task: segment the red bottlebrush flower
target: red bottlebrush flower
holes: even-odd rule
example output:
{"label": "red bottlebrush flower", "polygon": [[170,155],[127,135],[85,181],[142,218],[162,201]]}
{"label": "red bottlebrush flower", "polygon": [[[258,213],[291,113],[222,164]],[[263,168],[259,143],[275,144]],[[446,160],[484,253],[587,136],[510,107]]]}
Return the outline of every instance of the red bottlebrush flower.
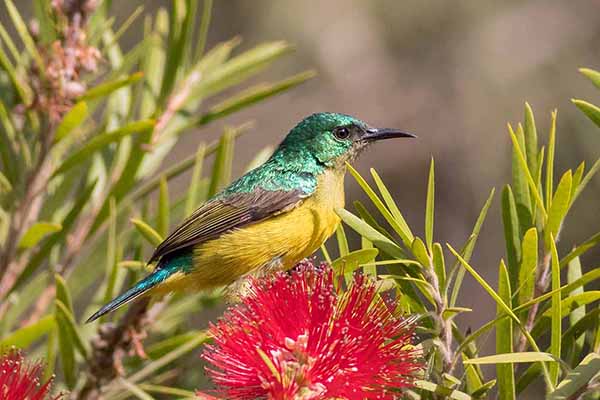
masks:
{"label": "red bottlebrush flower", "polygon": [[240,304],[229,309],[218,323],[209,328],[215,341],[213,345],[207,345],[202,356],[211,364],[206,371],[218,387],[217,395],[230,399],[295,399],[308,400],[329,398],[354,400],[373,399],[395,400],[401,395],[400,388],[412,386],[416,373],[422,368],[419,362],[420,352],[412,346],[414,325],[412,319],[404,319],[394,315],[392,304],[386,304],[377,294],[376,282],[358,273],[346,292],[335,289],[333,270],[327,265],[316,268],[309,263],[304,263],[298,269],[288,274],[280,273],[274,277],[251,280],[249,292]]}
{"label": "red bottlebrush flower", "polygon": [[[43,384],[40,384],[40,377],[43,367],[42,363],[38,362],[28,364],[20,351],[13,349],[0,356],[0,400],[42,400],[49,399],[52,379]],[[62,395],[57,395],[53,400],[59,399]]]}

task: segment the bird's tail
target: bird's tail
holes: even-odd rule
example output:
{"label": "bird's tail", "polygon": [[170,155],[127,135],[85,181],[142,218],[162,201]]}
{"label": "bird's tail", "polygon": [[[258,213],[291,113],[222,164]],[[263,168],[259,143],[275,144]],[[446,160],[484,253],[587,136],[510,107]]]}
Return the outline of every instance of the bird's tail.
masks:
{"label": "bird's tail", "polygon": [[90,323],[104,315],[122,306],[139,297],[158,284],[166,280],[171,275],[177,271],[175,269],[167,268],[157,268],[155,271],[138,282],[128,290],[103,306],[88,319],[85,323]]}

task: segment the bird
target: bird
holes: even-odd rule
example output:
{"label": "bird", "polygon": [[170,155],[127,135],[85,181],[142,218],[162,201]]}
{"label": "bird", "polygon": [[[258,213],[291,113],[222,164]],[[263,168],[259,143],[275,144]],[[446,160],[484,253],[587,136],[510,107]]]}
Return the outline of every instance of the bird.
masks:
{"label": "bird", "polygon": [[144,295],[161,295],[180,290],[202,291],[232,285],[250,275],[266,275],[272,272],[290,269],[301,260],[313,254],[335,231],[341,220],[335,210],[345,206],[344,179],[348,162],[352,162],[362,151],[374,142],[385,139],[417,136],[397,129],[375,128],[356,118],[346,114],[324,112],[312,114],[300,121],[286,136],[268,160],[235,181],[204,203],[167,236],[155,249],[147,263],[156,265],[151,273],[95,312],[86,322],[90,322]]}

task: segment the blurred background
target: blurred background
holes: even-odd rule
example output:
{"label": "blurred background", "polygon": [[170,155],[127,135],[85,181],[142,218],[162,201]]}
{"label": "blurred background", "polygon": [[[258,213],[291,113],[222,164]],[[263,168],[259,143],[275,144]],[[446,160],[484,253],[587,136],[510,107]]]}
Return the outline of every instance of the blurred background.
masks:
{"label": "blurred background", "polygon": [[[237,141],[234,178],[243,173],[248,162],[265,146],[275,146],[295,123],[313,112],[330,111],[352,114],[375,126],[400,128],[418,135],[418,140],[400,140],[373,147],[354,165],[366,176],[370,167],[376,168],[387,184],[414,232],[423,233],[427,173],[431,156],[436,160],[436,240],[460,246],[464,243],[490,190],[496,186],[497,194],[475,251],[472,263],[485,278],[494,283],[499,260],[504,256],[500,209],[500,190],[510,179],[510,142],[505,123],[522,121],[525,100],[534,108],[539,135],[546,138],[552,109],[558,108],[556,171],[574,168],[584,159],[588,168],[600,154],[600,132],[570,101],[573,96],[597,103],[597,91],[578,71],[578,67],[600,68],[600,1],[572,2],[525,1],[362,1],[358,0],[302,1],[215,1],[207,48],[239,34],[243,40],[242,50],[267,40],[282,39],[295,45],[296,52],[280,61],[266,73],[273,79],[311,68],[319,75],[300,87],[227,119],[232,125],[253,119],[255,127]],[[563,243],[581,243],[600,227],[600,178],[596,177],[583,195],[563,232]],[[478,284],[467,278],[461,306],[469,307],[477,304],[483,312],[462,315],[464,326],[477,327],[490,319],[496,307]],[[167,159],[166,165],[192,153],[199,143],[219,136],[223,128],[217,123],[185,136]],[[112,2],[117,27],[142,3],[146,13],[170,4],[167,0]],[[142,24],[134,24],[123,39],[125,50],[142,37]],[[365,198],[357,184],[347,178],[347,201]],[[584,257],[584,270],[591,270],[599,255],[591,253]],[[19,7],[27,16],[29,1]]]}

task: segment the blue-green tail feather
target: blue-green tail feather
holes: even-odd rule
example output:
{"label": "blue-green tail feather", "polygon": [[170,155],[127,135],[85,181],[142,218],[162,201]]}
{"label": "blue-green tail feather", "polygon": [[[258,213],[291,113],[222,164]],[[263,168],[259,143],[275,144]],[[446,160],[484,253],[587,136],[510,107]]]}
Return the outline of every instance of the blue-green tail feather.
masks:
{"label": "blue-green tail feather", "polygon": [[192,261],[190,253],[180,255],[176,256],[165,262],[161,262],[155,271],[138,282],[131,288],[108,303],[103,306],[85,322],[90,323],[104,315],[134,300],[142,295],[155,286],[165,281],[168,277],[177,272],[182,271],[186,272],[190,270]]}

